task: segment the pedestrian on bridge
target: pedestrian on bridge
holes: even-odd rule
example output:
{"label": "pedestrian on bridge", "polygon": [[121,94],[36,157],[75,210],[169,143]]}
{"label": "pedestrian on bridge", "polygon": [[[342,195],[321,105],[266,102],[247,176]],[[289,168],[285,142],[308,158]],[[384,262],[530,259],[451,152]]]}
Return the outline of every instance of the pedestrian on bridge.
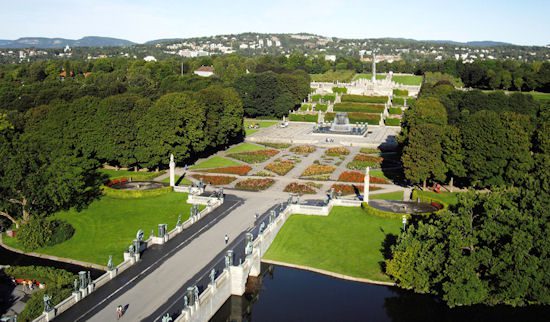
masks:
{"label": "pedestrian on bridge", "polygon": [[227,245],[229,238],[227,234],[226,233],[224,239],[225,241],[226,246]]}

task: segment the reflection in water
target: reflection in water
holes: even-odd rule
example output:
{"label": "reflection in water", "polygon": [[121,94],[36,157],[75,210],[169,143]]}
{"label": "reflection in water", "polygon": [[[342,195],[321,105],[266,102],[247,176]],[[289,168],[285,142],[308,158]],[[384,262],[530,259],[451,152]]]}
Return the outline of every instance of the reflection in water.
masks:
{"label": "reflection in water", "polygon": [[392,321],[396,322],[407,321],[447,321],[451,322],[504,321],[548,321],[550,307],[541,306],[524,308],[496,307],[477,306],[464,308],[450,309],[444,304],[430,296],[417,294],[397,288],[373,285],[337,279],[319,274],[290,268],[262,264],[262,278],[248,283],[247,292],[243,297],[232,296],[210,321],[252,321],[259,322],[282,321]]}

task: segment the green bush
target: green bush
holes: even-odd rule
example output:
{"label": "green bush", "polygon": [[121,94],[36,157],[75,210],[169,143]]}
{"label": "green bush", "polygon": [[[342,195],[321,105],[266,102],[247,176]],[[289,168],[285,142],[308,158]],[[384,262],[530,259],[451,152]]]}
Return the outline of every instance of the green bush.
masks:
{"label": "green bush", "polygon": [[347,102],[368,103],[374,103],[383,104],[387,102],[388,98],[384,96],[372,96],[352,95],[343,95],[342,98],[342,102]]}
{"label": "green bush", "polygon": [[354,112],[373,113],[382,113],[384,110],[384,105],[369,104],[361,103],[355,103],[348,102],[344,103],[338,103],[334,105],[334,111]]}
{"label": "green bush", "polygon": [[[392,100],[392,104],[395,105],[404,106],[404,98],[402,97],[393,97]],[[408,103],[410,102],[407,98]]]}
{"label": "green bush", "polygon": [[5,273],[9,276],[15,278],[19,278],[31,280],[36,280],[40,282],[45,284],[49,287],[58,287],[71,286],[74,280],[75,275],[65,270],[42,266],[11,266],[6,268],[5,269]]}
{"label": "green bush", "polygon": [[300,108],[301,111],[307,111],[310,107],[311,109],[311,104],[306,103],[302,103],[302,104]]}
{"label": "green bush", "polygon": [[320,103],[316,104],[315,109],[316,111],[320,111],[318,110],[325,112],[328,108],[327,104],[318,104]]}
{"label": "green bush", "polygon": [[346,94],[347,92],[347,88],[343,87],[333,87],[332,89],[333,93]]}
{"label": "green bush", "polygon": [[317,122],[318,116],[315,114],[290,114],[289,116],[289,120],[291,121],[308,122]]}
{"label": "green bush", "polygon": [[42,314],[44,310],[44,306],[43,297],[45,293],[49,295],[52,299],[51,302],[54,307],[56,305],[71,295],[72,291],[71,288],[57,288],[49,288],[35,292],[27,302],[23,311],[16,317],[19,322],[28,322],[32,321]]}
{"label": "green bush", "polygon": [[389,114],[398,115],[402,114],[402,112],[401,108],[397,107],[393,107],[389,108]]}
{"label": "green bush", "polygon": [[393,95],[396,96],[408,96],[409,94],[408,90],[397,89],[393,89]]}
{"label": "green bush", "polygon": [[131,199],[147,197],[152,197],[162,195],[171,192],[173,188],[169,186],[155,189],[145,190],[126,190],[114,189],[103,185],[102,190],[104,195],[114,198],[123,199]]}
{"label": "green bush", "polygon": [[54,227],[51,222],[45,219],[41,218],[32,218],[29,222],[21,226],[17,234],[17,238],[25,250],[33,250],[42,247],[46,245],[50,242],[53,232]]}
{"label": "green bush", "polygon": [[73,226],[66,222],[61,220],[54,220],[50,222],[53,226],[53,233],[50,239],[47,244],[48,246],[52,246],[63,242],[70,239],[74,234],[75,230]]}
{"label": "green bush", "polygon": [[401,122],[401,120],[397,118],[386,118],[385,121],[385,125],[390,126],[400,126]]}

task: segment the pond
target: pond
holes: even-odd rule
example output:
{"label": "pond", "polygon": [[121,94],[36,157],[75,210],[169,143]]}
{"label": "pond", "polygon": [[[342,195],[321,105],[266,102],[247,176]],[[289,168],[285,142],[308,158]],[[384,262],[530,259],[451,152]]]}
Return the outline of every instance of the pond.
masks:
{"label": "pond", "polygon": [[550,310],[549,306],[534,306],[526,308],[496,307],[479,306],[451,309],[431,296],[417,294],[394,287],[380,286],[338,279],[311,272],[277,266],[262,265],[263,276],[256,281],[249,280],[248,289],[256,288],[242,297],[232,296],[210,321],[258,321],[262,322],[279,321],[390,321],[396,322],[405,321],[419,322],[432,321],[466,322],[489,321],[548,321]]}

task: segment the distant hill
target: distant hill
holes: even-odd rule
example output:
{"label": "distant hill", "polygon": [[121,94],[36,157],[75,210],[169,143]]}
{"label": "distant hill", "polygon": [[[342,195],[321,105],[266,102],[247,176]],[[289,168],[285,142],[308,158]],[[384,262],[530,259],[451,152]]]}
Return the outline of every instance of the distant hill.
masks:
{"label": "distant hill", "polygon": [[76,40],[60,38],[29,37],[20,38],[16,40],[0,40],[0,48],[62,48],[68,45],[71,47],[109,47],[130,46],[135,44],[129,40],[105,37],[89,36]]}
{"label": "distant hill", "polygon": [[475,41],[463,42],[459,42],[448,40],[425,40],[425,42],[441,44],[459,45],[463,46],[476,47],[488,47],[509,46],[518,46],[510,43],[491,41]]}

